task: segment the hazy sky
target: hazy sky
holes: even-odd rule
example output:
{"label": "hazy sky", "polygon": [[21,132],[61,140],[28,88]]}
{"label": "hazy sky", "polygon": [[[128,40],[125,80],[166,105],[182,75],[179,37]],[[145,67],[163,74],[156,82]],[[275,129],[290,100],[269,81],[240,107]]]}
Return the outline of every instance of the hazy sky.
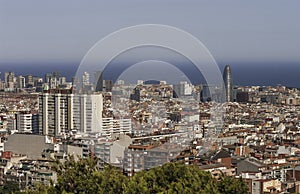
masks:
{"label": "hazy sky", "polygon": [[121,28],[133,25],[150,23],[171,25],[189,32],[203,42],[218,62],[300,62],[299,48],[300,44],[300,10],[300,1],[296,0],[281,1],[277,0],[261,0],[241,1],[221,0],[217,1],[211,0],[204,1],[198,0],[111,0],[107,1],[59,0],[44,1],[36,0],[17,1],[13,0],[0,0],[0,64],[11,63],[31,63],[56,62],[73,62],[78,64],[87,51],[99,40],[110,33]]}

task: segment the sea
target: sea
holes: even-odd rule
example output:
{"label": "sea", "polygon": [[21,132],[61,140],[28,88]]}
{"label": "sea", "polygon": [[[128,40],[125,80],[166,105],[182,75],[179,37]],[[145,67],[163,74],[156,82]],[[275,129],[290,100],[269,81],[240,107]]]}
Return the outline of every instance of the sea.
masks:
{"label": "sea", "polygon": [[[289,87],[293,87],[300,88],[300,62],[233,62],[218,62],[221,73],[226,64],[230,65],[232,70],[232,74],[234,85],[245,86],[270,86],[283,85]],[[44,78],[45,74],[53,72],[59,72],[63,76],[69,81],[76,75],[76,71],[79,65],[79,62],[69,62],[59,63],[61,62],[50,63],[44,62],[31,64],[27,63],[22,63],[0,63],[0,70],[1,74],[0,77],[3,81],[4,77],[4,72],[13,71],[16,76],[21,75],[25,76],[29,74],[40,77]],[[109,75],[120,73],[117,69],[110,68],[106,73],[104,70],[103,78],[105,79],[112,76]],[[199,84],[199,79],[202,75],[194,74],[196,75],[191,76],[191,82],[195,82],[192,84]],[[112,79],[116,79],[115,75]],[[193,79],[193,77],[197,79]]]}

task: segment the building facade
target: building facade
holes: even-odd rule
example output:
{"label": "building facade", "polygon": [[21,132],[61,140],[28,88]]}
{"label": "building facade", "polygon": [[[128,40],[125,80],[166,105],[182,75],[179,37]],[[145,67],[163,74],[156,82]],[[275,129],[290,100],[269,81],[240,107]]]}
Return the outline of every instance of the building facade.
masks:
{"label": "building facade", "polygon": [[20,113],[16,115],[16,130],[21,133],[38,133],[38,116],[37,114],[25,113]]}
{"label": "building facade", "polygon": [[224,68],[223,76],[225,87],[226,100],[227,102],[231,102],[233,98],[233,86],[232,73],[231,69],[229,65],[226,65],[225,70]]}
{"label": "building facade", "polygon": [[75,94],[63,92],[62,91],[59,93],[44,93],[39,96],[39,128],[40,134],[56,136],[60,135],[71,130],[76,130],[80,132],[85,133],[100,132],[101,130],[103,103],[102,94],[98,93],[92,94]]}
{"label": "building facade", "polygon": [[94,94],[88,94],[70,95],[70,103],[72,107],[71,110],[71,117],[72,119],[71,124],[71,128],[81,132],[84,133],[96,133],[101,131],[102,129],[101,125],[102,123],[103,100],[102,94],[98,93]]}

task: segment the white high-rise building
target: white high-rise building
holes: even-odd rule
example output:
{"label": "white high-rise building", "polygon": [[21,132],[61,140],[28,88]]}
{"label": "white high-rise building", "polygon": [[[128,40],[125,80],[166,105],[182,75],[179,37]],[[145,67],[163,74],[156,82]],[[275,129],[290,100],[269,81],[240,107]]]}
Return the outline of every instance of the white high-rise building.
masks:
{"label": "white high-rise building", "polygon": [[30,133],[32,132],[32,114],[17,114],[17,129],[19,132]]}
{"label": "white high-rise building", "polygon": [[15,128],[18,132],[23,133],[38,133],[38,116],[37,114],[27,113],[20,113],[16,114],[16,128]]}
{"label": "white high-rise building", "polygon": [[55,136],[61,134],[61,132],[66,131],[70,128],[71,120],[69,119],[72,106],[69,101],[69,97],[68,99],[69,94],[62,94],[58,93],[54,94],[45,93],[40,95],[39,100],[39,129],[41,134],[47,135],[51,135]]}
{"label": "white high-rise building", "polygon": [[71,128],[84,133],[96,133],[101,131],[102,129],[101,125],[102,121],[103,102],[103,98],[101,93],[97,93],[93,94],[80,94],[72,95],[72,101],[73,106],[72,111],[72,117],[73,123],[72,121],[73,127]]}
{"label": "white high-rise building", "polygon": [[101,130],[103,103],[102,93],[88,94],[75,94],[65,93],[67,94],[59,93],[52,94],[48,93],[40,94],[39,101],[39,129],[41,134],[47,135],[51,135],[56,136],[73,129],[83,133],[89,133],[100,132]]}
{"label": "white high-rise building", "polygon": [[15,76],[14,72],[5,72],[4,77],[5,83],[12,82],[14,82]]}
{"label": "white high-rise building", "polygon": [[25,77],[21,76],[18,76],[17,79],[17,87],[20,88],[25,88]]}

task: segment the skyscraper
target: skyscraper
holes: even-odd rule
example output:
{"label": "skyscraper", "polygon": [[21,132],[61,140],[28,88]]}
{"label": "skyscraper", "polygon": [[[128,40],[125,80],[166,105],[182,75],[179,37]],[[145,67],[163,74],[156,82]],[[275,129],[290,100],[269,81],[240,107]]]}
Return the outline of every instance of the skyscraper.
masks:
{"label": "skyscraper", "polygon": [[44,93],[39,95],[39,128],[40,134],[47,135],[51,135],[56,136],[61,134],[61,132],[66,131],[71,128],[71,123],[69,118],[72,110],[71,105],[68,98],[69,94],[53,93]]}
{"label": "skyscraper", "polygon": [[18,132],[25,133],[38,133],[38,114],[34,114],[27,112],[23,112],[16,114],[16,130],[18,130]]}
{"label": "skyscraper", "polygon": [[12,82],[13,84],[15,76],[14,72],[5,72],[4,78],[6,83]]}
{"label": "skyscraper", "polygon": [[93,94],[79,94],[71,95],[72,106],[71,109],[72,126],[71,128],[79,131],[83,133],[86,133],[101,132],[102,115],[103,107],[103,98],[101,93],[95,93]]}
{"label": "skyscraper", "polygon": [[20,88],[25,88],[25,84],[26,86],[25,82],[26,82],[24,77],[22,76],[18,76],[17,79],[17,87]]}
{"label": "skyscraper", "polygon": [[26,75],[25,77],[25,81],[26,87],[27,87],[31,85],[32,87],[34,85],[33,76],[31,75]]}
{"label": "skyscraper", "polygon": [[226,67],[224,69],[223,75],[224,83],[225,87],[226,99],[227,102],[231,102],[233,97],[232,93],[233,91],[233,85],[232,74],[231,70],[230,65],[226,65]]}
{"label": "skyscraper", "polygon": [[39,99],[39,126],[40,134],[56,136],[60,135],[64,132],[74,129],[82,133],[101,132],[102,115],[103,105],[103,99],[101,93],[88,94],[74,94],[67,92],[67,90],[51,90],[46,93],[40,94]]}
{"label": "skyscraper", "polygon": [[5,72],[4,78],[5,78],[6,87],[9,91],[13,91],[15,87],[15,76],[14,72]]}

